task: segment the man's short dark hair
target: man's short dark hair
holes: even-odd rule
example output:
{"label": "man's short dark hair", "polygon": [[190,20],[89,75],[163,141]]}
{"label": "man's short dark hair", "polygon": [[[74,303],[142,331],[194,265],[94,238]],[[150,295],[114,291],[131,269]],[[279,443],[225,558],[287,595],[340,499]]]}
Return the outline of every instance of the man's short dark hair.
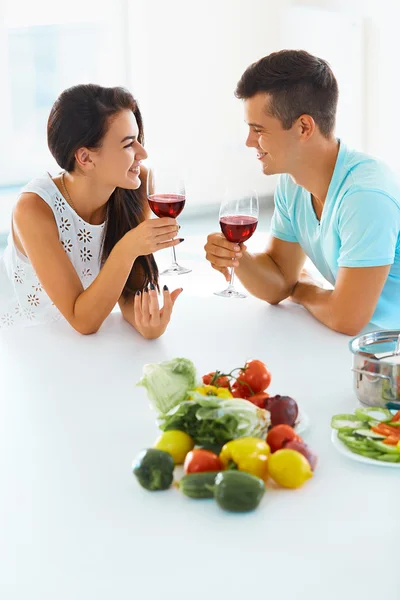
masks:
{"label": "man's short dark hair", "polygon": [[329,137],[334,131],[338,97],[338,87],[336,79],[328,63],[324,60],[314,56],[303,50],[283,50],[271,54],[250,65],[243,74],[237,85],[235,96],[241,99],[248,99],[261,92],[269,93],[271,99],[267,107],[267,112],[280,120],[284,129],[290,129],[294,122],[303,114],[307,114],[312,117],[325,137]]}

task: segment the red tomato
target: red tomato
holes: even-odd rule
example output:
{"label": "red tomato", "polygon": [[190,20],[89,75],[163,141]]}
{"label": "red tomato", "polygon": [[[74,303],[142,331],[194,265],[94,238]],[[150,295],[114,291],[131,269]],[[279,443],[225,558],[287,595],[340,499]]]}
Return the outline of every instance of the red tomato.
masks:
{"label": "red tomato", "polygon": [[274,452],[284,447],[285,443],[289,442],[294,441],[302,442],[303,440],[298,436],[293,428],[288,425],[284,424],[273,426],[268,433],[267,438],[267,442],[271,449],[271,452]]}
{"label": "red tomato", "polygon": [[265,392],[260,392],[249,397],[249,398],[246,399],[251,402],[260,408],[265,409],[266,405],[266,401],[269,396],[269,394]]}
{"label": "red tomato", "polygon": [[204,472],[214,472],[223,470],[223,466],[218,456],[214,453],[208,450],[202,449],[196,449],[189,452],[186,456],[184,464],[184,474]]}
{"label": "red tomato", "polygon": [[237,382],[235,382],[232,387],[232,393],[233,397],[237,398],[248,399],[252,394],[252,390],[246,385],[242,385]]}
{"label": "red tomato", "polygon": [[[228,377],[224,376],[220,377],[218,377],[212,384],[213,385],[217,387],[221,387],[230,388],[230,383]],[[210,372],[210,373],[203,375],[202,380],[204,385],[210,385],[213,378],[215,374],[215,372]]]}
{"label": "red tomato", "polygon": [[237,378],[237,383],[243,382],[251,387],[252,392],[255,394],[266,390],[270,384],[271,380],[271,374],[264,363],[259,360],[251,360],[246,362],[244,370],[239,371]]}

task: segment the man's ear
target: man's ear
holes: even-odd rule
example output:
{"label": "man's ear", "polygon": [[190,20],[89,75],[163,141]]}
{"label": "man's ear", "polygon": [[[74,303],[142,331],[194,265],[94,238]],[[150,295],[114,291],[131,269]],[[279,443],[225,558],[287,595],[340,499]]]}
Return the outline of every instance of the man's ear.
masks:
{"label": "man's ear", "polygon": [[303,139],[308,139],[315,133],[316,125],[314,120],[309,114],[304,114],[299,117],[297,121],[298,132]]}

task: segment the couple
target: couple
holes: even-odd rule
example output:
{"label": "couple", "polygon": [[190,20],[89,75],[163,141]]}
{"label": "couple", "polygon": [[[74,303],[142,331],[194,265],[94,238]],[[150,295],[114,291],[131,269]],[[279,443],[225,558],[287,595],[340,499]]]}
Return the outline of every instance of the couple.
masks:
{"label": "couple", "polygon": [[[244,101],[245,117],[249,130],[246,144],[255,149],[265,175],[281,174],[275,194],[275,207],[267,249],[257,256],[226,240],[221,233],[209,234],[205,248],[209,263],[228,279],[230,266],[236,266],[236,274],[251,294],[273,305],[287,298],[303,306],[329,328],[353,336],[371,321],[379,328],[400,328],[400,184],[387,166],[378,160],[348,148],[333,135],[339,89],[328,63],[303,51],[283,50],[263,58],[246,69],[237,86],[236,96]],[[162,336],[170,320],[173,306],[182,289],[163,288],[163,308],[158,306],[158,271],[152,253],[179,244],[177,221],[170,218],[150,219],[146,196],[146,171],[140,162],[148,156],[143,146],[143,126],[139,108],[132,95],[122,88],[104,88],[94,85],[78,85],[63,92],[52,107],[48,122],[48,146],[63,171],[60,176],[35,178],[22,191],[14,210],[8,246],[0,260],[0,327],[49,322],[63,316],[81,334],[95,333],[118,301],[124,318],[146,339]],[[335,289],[321,289],[303,269],[307,255]]]}

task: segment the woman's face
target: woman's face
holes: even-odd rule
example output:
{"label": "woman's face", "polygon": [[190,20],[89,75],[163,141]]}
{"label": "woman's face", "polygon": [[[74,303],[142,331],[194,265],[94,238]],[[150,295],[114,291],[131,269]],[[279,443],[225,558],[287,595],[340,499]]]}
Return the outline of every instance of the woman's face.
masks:
{"label": "woman's face", "polygon": [[94,172],[97,180],[106,185],[113,187],[119,187],[127,189],[136,189],[140,187],[141,183],[139,176],[141,160],[147,159],[147,154],[144,148],[137,140],[139,132],[136,118],[131,110],[123,110],[111,118],[108,130],[102,141],[102,146],[94,151],[92,155],[92,161],[95,166]]}

